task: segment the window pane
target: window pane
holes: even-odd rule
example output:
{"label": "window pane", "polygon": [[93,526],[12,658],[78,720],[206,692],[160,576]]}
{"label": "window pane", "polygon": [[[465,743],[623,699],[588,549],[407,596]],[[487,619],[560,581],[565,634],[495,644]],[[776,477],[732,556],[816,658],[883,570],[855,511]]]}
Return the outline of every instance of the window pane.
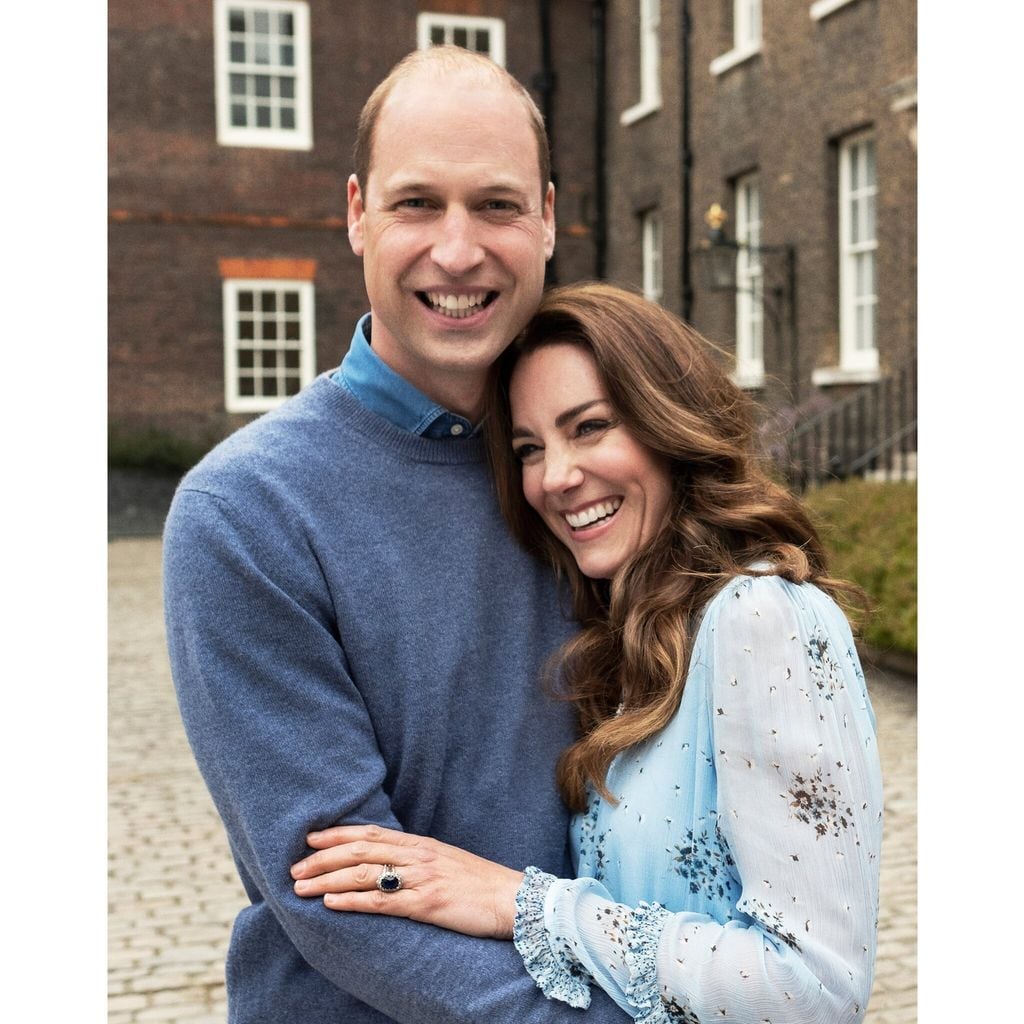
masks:
{"label": "window pane", "polygon": [[253,291],[238,291],[237,300],[237,306],[238,310],[243,312],[252,311],[254,307],[254,300]]}
{"label": "window pane", "polygon": [[233,32],[244,32],[245,28],[245,24],[244,11],[237,9],[229,9],[229,29]]}
{"label": "window pane", "polygon": [[240,377],[238,381],[238,392],[241,397],[251,397],[255,395],[254,380],[250,377]]}
{"label": "window pane", "polygon": [[232,74],[229,76],[230,86],[230,92],[233,97],[245,96],[246,91],[246,76],[239,74]]}
{"label": "window pane", "polygon": [[255,87],[254,90],[256,97],[269,97],[271,94],[270,88],[271,84],[271,77],[268,75],[255,75],[254,80]]}
{"label": "window pane", "polygon": [[245,46],[244,42],[240,41],[231,41],[229,47],[229,54],[231,63],[245,63],[246,59]]}
{"label": "window pane", "polygon": [[296,394],[300,391],[300,382],[298,377],[292,376],[287,376],[285,379],[285,392],[288,397]]}
{"label": "window pane", "polygon": [[241,127],[245,126],[247,122],[246,117],[246,109],[244,105],[232,105],[230,115],[231,125]]}
{"label": "window pane", "polygon": [[242,340],[252,340],[254,337],[254,325],[253,320],[243,319],[238,321],[238,337]]}
{"label": "window pane", "polygon": [[294,36],[293,15],[289,13],[282,13],[278,15],[278,33],[283,36]]}
{"label": "window pane", "polygon": [[290,44],[282,44],[279,49],[279,64],[286,67],[291,67],[295,65],[294,54],[294,47]]}
{"label": "window pane", "polygon": [[270,48],[268,43],[263,41],[257,41],[254,45],[254,54],[253,59],[255,63],[265,65],[270,63]]}
{"label": "window pane", "polygon": [[264,291],[260,293],[261,300],[260,307],[263,312],[276,312],[277,308],[277,297],[276,292],[270,291]]}
{"label": "window pane", "polygon": [[477,29],[476,36],[475,48],[477,52],[485,54],[490,54],[489,30],[483,29]]}
{"label": "window pane", "polygon": [[273,377],[263,378],[262,394],[266,396],[278,396],[278,391],[277,380]]}
{"label": "window pane", "polygon": [[288,350],[283,353],[284,357],[284,366],[288,369],[298,369],[300,361],[300,353],[295,350]]}
{"label": "window pane", "polygon": [[853,200],[850,204],[850,243],[855,244],[861,241],[860,213],[861,205],[858,200]]}
{"label": "window pane", "polygon": [[256,10],[253,15],[253,29],[256,34],[265,35],[269,34],[269,12],[265,10]]}
{"label": "window pane", "polygon": [[876,180],[875,173],[875,146],[873,141],[868,141],[864,145],[866,161],[865,159],[866,166],[865,175],[867,184],[873,186]]}
{"label": "window pane", "polygon": [[467,47],[467,30],[464,28],[453,28],[453,41],[455,45],[465,48]]}
{"label": "window pane", "polygon": [[300,338],[300,324],[296,321],[289,321],[285,323],[285,339],[291,341],[298,341]]}
{"label": "window pane", "polygon": [[299,293],[294,291],[288,291],[283,294],[284,311],[288,313],[299,313]]}
{"label": "window pane", "polygon": [[283,129],[294,129],[296,126],[296,121],[294,108],[290,107],[283,107],[279,109],[280,121],[280,127]]}
{"label": "window pane", "polygon": [[239,368],[245,369],[249,369],[253,368],[254,362],[254,352],[250,349],[240,349],[237,354],[237,364]]}
{"label": "window pane", "polygon": [[444,33],[444,27],[435,25],[430,28],[430,42],[434,45],[440,45],[445,42]]}
{"label": "window pane", "polygon": [[262,325],[262,336],[263,340],[277,341],[278,336],[277,324],[275,320],[265,320]]}
{"label": "window pane", "polygon": [[271,114],[269,106],[257,105],[255,109],[256,115],[256,127],[267,128],[271,126]]}
{"label": "window pane", "polygon": [[261,354],[261,365],[263,369],[275,369],[277,366],[277,351],[263,351]]}
{"label": "window pane", "polygon": [[866,241],[872,241],[876,238],[875,229],[875,197],[872,193],[864,198],[865,227],[864,228]]}
{"label": "window pane", "polygon": [[295,79],[290,76],[282,76],[278,78],[278,94],[281,98],[288,99],[294,98],[295,94]]}

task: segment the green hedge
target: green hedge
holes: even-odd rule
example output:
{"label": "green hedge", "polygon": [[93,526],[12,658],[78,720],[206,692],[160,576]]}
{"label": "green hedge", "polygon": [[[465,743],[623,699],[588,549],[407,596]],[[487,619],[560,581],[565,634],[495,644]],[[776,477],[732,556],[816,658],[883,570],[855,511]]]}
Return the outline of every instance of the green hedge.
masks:
{"label": "green hedge", "polygon": [[830,484],[807,492],[803,499],[832,557],[832,574],[855,582],[865,590],[875,605],[864,625],[863,640],[874,649],[917,655],[917,492],[916,483],[880,483],[854,479]]}
{"label": "green hedge", "polygon": [[115,468],[145,469],[156,472],[173,473],[183,473],[196,464],[211,447],[213,443],[202,443],[182,438],[166,432],[151,428],[134,431],[112,425],[108,431],[108,466]]}

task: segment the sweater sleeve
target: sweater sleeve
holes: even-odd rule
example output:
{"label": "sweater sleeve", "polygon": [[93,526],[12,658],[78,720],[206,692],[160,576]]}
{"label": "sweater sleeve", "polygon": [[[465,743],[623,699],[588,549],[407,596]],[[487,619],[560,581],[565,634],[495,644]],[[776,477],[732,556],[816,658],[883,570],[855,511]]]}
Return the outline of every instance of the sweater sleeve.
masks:
{"label": "sweater sleeve", "polygon": [[[165,610],[171,666],[186,731],[202,773],[223,820],[251,900],[265,902],[300,955],[333,984],[396,1021],[411,1024],[495,1022],[559,1022],[575,1018],[576,1010],[544,1000],[526,973],[511,943],[471,938],[420,923],[384,916],[338,913],[294,894],[288,868],[307,853],[305,833],[335,824],[372,822],[400,829],[384,789],[385,769],[368,712],[351,677],[314,556],[286,559],[250,528],[243,514],[219,497],[186,487],[177,494],[165,529]],[[626,1019],[609,1000],[598,1008],[597,1019],[611,1023]]]}
{"label": "sweater sleeve", "polygon": [[706,619],[712,680],[709,692],[718,791],[717,839],[740,883],[739,918],[722,923],[701,912],[672,913],[655,903],[631,907],[615,902],[605,887],[593,879],[560,880],[531,871],[521,891],[516,929],[520,951],[539,986],[551,997],[584,1005],[586,982],[594,981],[643,1024],[720,1021],[853,1022],[862,1020],[872,982],[877,920],[882,798],[873,719],[847,625],[837,607],[818,590],[768,577],[748,580],[720,597]]}

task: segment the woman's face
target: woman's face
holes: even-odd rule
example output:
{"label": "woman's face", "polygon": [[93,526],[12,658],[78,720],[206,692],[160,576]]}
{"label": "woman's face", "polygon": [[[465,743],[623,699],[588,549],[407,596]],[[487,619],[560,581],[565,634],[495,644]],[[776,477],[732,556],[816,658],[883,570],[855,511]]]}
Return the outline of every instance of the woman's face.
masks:
{"label": "woman's face", "polygon": [[672,488],[667,459],[638,442],[620,422],[600,380],[594,359],[587,349],[570,343],[550,343],[522,357],[514,368],[510,384],[513,449],[522,466],[524,496],[554,534],[573,555],[581,571],[590,578],[610,578],[635,553],[660,531],[669,512]]}

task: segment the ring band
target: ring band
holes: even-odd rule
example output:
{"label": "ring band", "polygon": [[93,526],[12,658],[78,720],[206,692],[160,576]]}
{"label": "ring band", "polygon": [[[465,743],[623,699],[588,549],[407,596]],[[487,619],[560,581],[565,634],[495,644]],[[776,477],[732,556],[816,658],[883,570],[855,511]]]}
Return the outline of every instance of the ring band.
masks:
{"label": "ring band", "polygon": [[396,892],[403,887],[403,881],[401,876],[395,869],[393,864],[385,864],[378,875],[376,881],[376,886],[381,892],[390,893]]}

